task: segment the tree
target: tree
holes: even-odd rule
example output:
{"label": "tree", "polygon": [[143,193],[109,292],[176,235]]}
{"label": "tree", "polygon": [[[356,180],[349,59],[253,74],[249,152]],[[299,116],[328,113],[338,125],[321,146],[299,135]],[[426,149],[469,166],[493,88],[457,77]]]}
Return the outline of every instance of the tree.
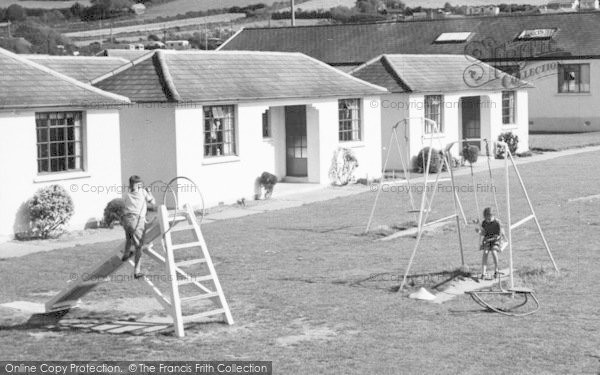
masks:
{"label": "tree", "polygon": [[371,14],[375,14],[377,13],[384,8],[384,6],[381,2],[380,0],[357,0],[356,4],[356,8],[362,13]]}
{"label": "tree", "polygon": [[448,2],[447,1],[444,5],[443,9],[448,12],[452,11],[453,10],[453,6]]}
{"label": "tree", "polygon": [[6,13],[6,17],[9,21],[14,22],[18,22],[23,21],[25,20],[27,16],[24,8],[21,6],[17,4],[12,4],[7,8]]}
{"label": "tree", "polygon": [[405,3],[399,0],[385,0],[384,3],[387,9],[403,9],[406,7]]}

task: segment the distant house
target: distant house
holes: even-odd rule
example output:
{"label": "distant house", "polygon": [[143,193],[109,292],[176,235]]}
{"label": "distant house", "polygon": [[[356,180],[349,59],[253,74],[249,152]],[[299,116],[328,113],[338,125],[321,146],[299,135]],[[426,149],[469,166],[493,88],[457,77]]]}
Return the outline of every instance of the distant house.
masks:
{"label": "distant house", "polygon": [[142,15],[145,13],[146,9],[145,5],[141,3],[138,3],[134,4],[130,7],[131,11],[137,15]]}
{"label": "distant house", "polygon": [[[39,188],[53,184],[59,184],[69,191],[75,205],[75,214],[71,221],[71,228],[83,228],[88,221],[101,218],[106,203],[111,199],[120,196],[121,175],[120,170],[119,125],[118,107],[129,102],[127,98],[103,91],[51,70],[26,58],[0,49],[0,131],[3,135],[0,139],[0,193],[0,235],[4,240],[27,229],[29,223],[23,206]],[[98,195],[98,186],[115,187],[111,190]]]}
{"label": "distant house", "polygon": [[102,89],[129,97],[136,104],[121,110],[122,179],[134,173],[141,175],[148,181],[160,180],[166,181],[175,176],[187,176],[198,183],[208,205],[233,202],[242,197],[254,197],[256,180],[264,171],[269,172],[286,181],[297,181],[329,185],[329,171],[334,153],[339,146],[353,150],[359,162],[357,177],[377,179],[381,174],[380,144],[380,113],[377,108],[380,95],[387,93],[385,89],[360,80],[309,57],[298,53],[204,52],[157,50],[106,76],[96,79],[95,85]]}
{"label": "distant house", "polygon": [[579,0],[550,0],[546,6],[549,10],[550,9],[565,11],[570,11],[574,12],[578,10],[579,6]]}
{"label": "distant house", "polygon": [[96,54],[96,56],[111,57],[118,58],[122,58],[129,61],[132,61],[152,52],[143,48],[139,49],[135,49],[105,49]]}
{"label": "distant house", "polygon": [[534,85],[529,91],[530,131],[586,132],[600,130],[600,45],[600,12],[582,12],[510,16],[449,18],[430,21],[312,26],[244,29],[225,42],[218,50],[293,51],[302,52],[345,71],[350,70],[382,54],[468,54],[497,68],[518,76]]}
{"label": "distant house", "polygon": [[122,66],[129,63],[129,60],[117,57],[110,57],[102,58],[86,56],[63,56],[41,55],[23,55],[28,59],[57,72],[65,75],[84,83],[89,83],[95,79],[117,69]]}
{"label": "distant house", "polygon": [[491,5],[487,6],[470,6],[466,8],[465,13],[466,15],[473,16],[495,16],[499,15],[501,9],[497,6]]}
{"label": "distant house", "polygon": [[165,44],[167,49],[178,50],[185,50],[190,49],[190,42],[187,40],[169,40],[171,41],[166,41]]}
{"label": "distant house", "polygon": [[[500,133],[510,131],[519,136],[519,152],[528,151],[528,109],[527,90],[529,85],[523,81],[511,79],[489,79],[493,77],[503,77],[507,74],[466,56],[456,55],[382,55],[353,70],[351,74],[356,77],[387,88],[390,93],[381,97],[382,161],[391,152],[387,168],[399,170],[403,168],[394,140],[392,150],[387,149],[392,133],[392,128],[402,120],[406,120],[398,129],[398,139],[403,152],[414,160],[423,147],[428,147],[433,139],[433,144],[436,148],[464,138],[482,138],[490,140],[490,148]],[[421,118],[432,120],[438,125],[439,133],[434,134],[433,124]],[[472,142],[480,149],[481,153],[485,154],[485,145],[480,142]],[[479,79],[482,83],[472,84],[467,77],[471,77],[472,72],[475,80]],[[453,151],[457,153],[461,150],[455,147]],[[486,77],[479,76],[484,70]]]}

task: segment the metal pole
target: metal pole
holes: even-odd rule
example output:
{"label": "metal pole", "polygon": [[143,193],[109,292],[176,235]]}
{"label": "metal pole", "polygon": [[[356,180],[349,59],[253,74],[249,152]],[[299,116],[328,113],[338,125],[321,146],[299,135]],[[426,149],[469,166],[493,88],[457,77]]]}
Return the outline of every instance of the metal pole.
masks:
{"label": "metal pole", "polygon": [[294,0],[291,0],[291,25],[292,27],[295,26],[295,4]]}
{"label": "metal pole", "polygon": [[522,189],[527,200],[531,212],[534,216],[534,220],[536,224],[539,233],[541,237],[548,255],[553,265],[556,272],[560,273],[559,269],[554,259],[542,230],[542,229],[534,210],[533,205],[530,199],[524,183],[511,154],[507,147],[507,156],[510,157],[513,167],[520,183]]}
{"label": "metal pole", "polygon": [[[390,137],[390,139],[388,147],[388,151],[383,167],[382,176],[381,176],[374,204],[371,211],[367,225],[365,231],[366,234],[370,229],[374,215],[377,203],[382,190],[383,180],[384,180],[385,172],[388,162],[391,150],[391,148],[393,137]],[[392,130],[395,131],[395,129]]]}
{"label": "metal pole", "polygon": [[504,144],[505,150],[505,169],[506,191],[507,225],[508,227],[507,236],[509,252],[509,264],[510,284],[511,288],[514,288],[514,282],[513,255],[513,251],[511,231],[511,216],[510,193],[509,168],[509,152],[508,147]]}
{"label": "metal pole", "polygon": [[[465,266],[464,253],[462,239],[462,235],[459,214],[459,210],[457,200],[458,198],[456,194],[456,189],[453,170],[451,163],[448,164],[450,175],[451,181],[451,185],[453,192],[452,197],[453,195],[453,200],[456,216],[456,221],[460,252],[461,260],[461,265]],[[452,157],[448,148],[446,151],[446,158]],[[460,211],[462,212],[462,208]]]}

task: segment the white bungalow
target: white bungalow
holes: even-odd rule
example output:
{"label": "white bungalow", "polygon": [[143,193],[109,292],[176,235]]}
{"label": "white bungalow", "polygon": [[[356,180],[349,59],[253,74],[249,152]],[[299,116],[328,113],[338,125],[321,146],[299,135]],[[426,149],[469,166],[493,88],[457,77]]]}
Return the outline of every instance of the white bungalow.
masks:
{"label": "white bungalow", "polygon": [[198,183],[208,206],[254,197],[256,178],[266,171],[285,181],[330,184],[329,171],[334,153],[338,147],[351,148],[360,162],[355,177],[376,178],[381,174],[380,144],[380,113],[377,108],[380,95],[388,93],[384,88],[362,81],[305,55],[297,53],[229,52],[205,52],[158,50],[94,81],[97,87],[129,97],[135,104],[121,110],[121,128],[122,174],[124,182],[131,173],[141,175],[146,181],[167,180],[174,176],[187,176]]}
{"label": "white bungalow", "polygon": [[[451,142],[467,138],[480,138],[490,140],[490,149],[500,133],[509,131],[519,136],[519,153],[528,150],[528,110],[527,83],[519,80],[471,57],[460,55],[382,55],[351,71],[353,76],[387,88],[391,93],[381,97],[381,117],[383,152],[382,158],[386,157],[393,126],[403,120],[407,121],[408,127],[402,123],[398,129],[401,149],[414,160],[422,148],[430,145],[433,136],[433,147],[438,149]],[[401,161],[394,140],[387,169],[402,169]],[[421,119],[431,119],[439,126],[439,134],[435,134],[431,123]],[[485,152],[484,145],[475,141],[481,152]],[[461,152],[457,147],[453,151]]]}
{"label": "white bungalow", "polygon": [[108,201],[120,195],[121,176],[120,171],[119,120],[118,106],[130,102],[127,98],[106,92],[68,77],[0,48],[0,134],[0,196],[0,238],[9,240],[14,234],[27,230],[28,222],[24,205],[39,188],[53,184],[59,184],[69,191],[74,202],[75,213],[70,223],[72,229],[81,229],[89,222],[102,217],[103,209]]}

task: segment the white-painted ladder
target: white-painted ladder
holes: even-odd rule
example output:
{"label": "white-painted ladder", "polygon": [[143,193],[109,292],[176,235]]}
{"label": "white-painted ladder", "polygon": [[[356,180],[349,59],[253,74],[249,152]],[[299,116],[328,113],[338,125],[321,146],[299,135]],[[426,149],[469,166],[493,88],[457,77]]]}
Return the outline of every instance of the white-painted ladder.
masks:
{"label": "white-painted ladder", "polygon": [[[147,254],[159,262],[164,264],[168,279],[170,299],[164,295],[148,277],[141,278],[152,290],[157,299],[173,319],[175,333],[179,338],[184,336],[184,323],[192,322],[200,318],[223,314],[226,324],[233,324],[233,319],[199,225],[191,206],[185,205],[183,211],[179,211],[174,215],[170,215],[165,206],[160,205],[158,219],[162,234],[162,243],[165,254],[161,255],[151,246],[145,250]],[[210,300],[217,308],[202,312],[183,316],[182,306],[190,302],[200,300]],[[192,240],[188,242],[173,244],[173,237],[174,233],[186,233],[192,235]],[[178,254],[185,249],[195,249],[196,257],[177,260]],[[209,273],[205,275],[192,275],[192,266],[205,265]],[[194,294],[181,296],[180,286],[188,285],[194,290]]]}

